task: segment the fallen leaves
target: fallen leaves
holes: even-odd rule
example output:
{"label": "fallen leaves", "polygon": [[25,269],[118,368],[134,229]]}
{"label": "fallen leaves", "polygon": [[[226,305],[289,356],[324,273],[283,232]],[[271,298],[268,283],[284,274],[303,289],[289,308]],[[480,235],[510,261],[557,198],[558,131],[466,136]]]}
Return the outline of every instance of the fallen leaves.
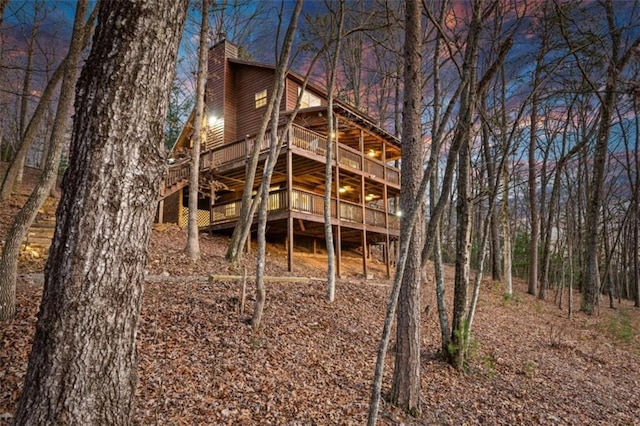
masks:
{"label": "fallen leaves", "polygon": [[[212,274],[239,274],[223,260],[226,237],[206,235],[201,240],[202,260],[193,264],[183,253],[186,231],[170,226],[153,232],[147,273],[181,278],[146,283],[138,334],[138,383],[135,416],[135,424],[295,425],[324,424],[360,425],[366,421],[371,380],[389,287],[386,280],[363,281],[355,276],[360,272],[360,259],[347,259],[345,269],[350,276],[338,281],[336,302],[325,302],[323,282],[267,284],[267,304],[261,330],[253,334],[247,322],[254,302],[252,285],[248,287],[245,314],[240,315],[241,282],[209,282],[200,278]],[[624,302],[617,313],[603,308],[598,317],[587,317],[577,313],[572,321],[550,303],[542,302],[526,294],[524,283],[517,283],[515,299],[505,303],[500,290],[489,283],[483,286],[473,334],[474,342],[467,374],[459,374],[436,356],[440,345],[437,312],[423,315],[422,418],[414,419],[381,401],[381,424],[639,424],[640,400],[640,342],[638,336],[640,313]],[[25,277],[18,279],[17,318],[0,327],[0,425],[9,424],[22,386],[42,286]],[[296,259],[296,275],[323,277],[322,262],[307,254]],[[267,274],[277,276],[287,276],[284,251],[271,245]],[[423,285],[423,306],[436,306],[433,285]],[[389,392],[393,354],[387,360],[384,391]],[[248,255],[242,266],[252,272],[254,259]]]}

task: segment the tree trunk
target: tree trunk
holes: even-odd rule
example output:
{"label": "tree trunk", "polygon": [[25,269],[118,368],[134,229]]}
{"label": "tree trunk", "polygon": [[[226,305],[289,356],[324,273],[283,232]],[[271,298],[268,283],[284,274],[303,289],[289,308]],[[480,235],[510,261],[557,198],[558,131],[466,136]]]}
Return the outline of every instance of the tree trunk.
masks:
{"label": "tree trunk", "polygon": [[459,156],[457,191],[458,191],[456,211],[457,222],[456,239],[456,252],[452,330],[450,355],[453,366],[459,370],[464,368],[466,361],[466,350],[468,343],[466,338],[468,334],[467,311],[468,300],[467,295],[470,276],[471,228],[470,221],[471,207],[469,187],[470,183],[470,150],[467,142],[463,142]]}
{"label": "tree trunk", "polygon": [[188,206],[189,210],[188,225],[188,234],[186,250],[188,257],[193,261],[197,261],[200,257],[198,214],[198,209],[201,141],[203,132],[202,128],[204,117],[205,101],[204,96],[207,74],[207,61],[209,48],[208,43],[209,13],[209,0],[202,0],[202,17],[199,46],[198,67],[195,114],[194,122],[193,145],[191,149],[190,181],[189,188]]}
{"label": "tree trunk", "polygon": [[63,182],[63,193],[56,216],[57,222],[54,240],[45,270],[45,283],[33,346],[14,424],[64,424],[77,425],[96,424],[131,425],[136,379],[135,338],[141,299],[147,248],[159,187],[166,169],[162,141],[162,130],[187,1],[165,2],[145,1],[134,2],[111,0],[99,3],[99,22],[90,53],[77,86],[75,115],[70,154],[70,164]]}
{"label": "tree trunk", "polygon": [[[437,167],[432,167],[429,185],[429,204],[431,220],[436,222],[433,231],[433,257],[436,288],[436,294],[441,341],[441,353],[446,356],[449,347],[451,330],[450,328],[447,307],[445,299],[445,288],[444,263],[442,253],[442,233],[441,226],[442,218],[436,214],[435,208],[438,202],[439,172]],[[433,63],[433,112],[434,118],[432,128],[432,142],[430,160],[433,164],[440,153],[442,129],[440,119],[442,106],[440,68],[440,62],[436,59]],[[435,43],[434,59],[439,58],[443,48],[443,34],[438,32]],[[437,23],[441,28],[445,17],[448,2],[444,1],[441,5]],[[428,257],[424,251],[422,257],[423,268],[426,263]],[[427,228],[425,225],[425,239],[430,237],[427,233]],[[422,272],[426,279],[426,270]]]}
{"label": "tree trunk", "polygon": [[[413,226],[408,217],[403,216],[401,223],[401,236],[410,239],[406,266],[399,295],[399,308],[397,314],[396,344],[397,348],[391,395],[391,402],[414,416],[420,414],[420,377],[421,313],[420,304],[421,258],[423,226]],[[412,207],[421,210],[421,203],[414,206],[416,200],[422,198],[418,192],[422,175],[423,157],[423,146],[420,114],[422,106],[421,100],[422,76],[421,2],[417,0],[407,0],[406,5],[406,22],[404,52],[405,61],[404,76],[403,131],[403,159],[401,181],[402,191],[400,197],[400,207],[403,212],[409,211]],[[417,214],[419,223],[421,215]]]}
{"label": "tree trunk", "polygon": [[[486,166],[487,184],[489,188],[493,188],[496,181],[495,172],[495,159],[496,155],[493,153],[489,142],[491,133],[487,107],[487,93],[481,94],[482,99],[479,101],[480,115],[482,119],[481,133],[483,154]],[[492,278],[494,282],[500,282],[502,279],[502,265],[500,253],[500,243],[499,220],[498,213],[490,201],[488,208],[491,212],[490,219],[490,250],[491,256]],[[489,198],[495,202],[495,191],[492,189]]]}
{"label": "tree trunk", "polygon": [[[537,134],[537,116],[538,100],[539,96],[536,89],[533,95],[532,100],[532,104],[529,147],[528,154],[528,174],[529,196],[529,208],[531,228],[529,260],[528,293],[535,296],[538,284],[538,250],[540,227],[540,223],[537,199],[537,163],[536,156]],[[537,82],[540,71],[536,69],[534,84],[534,88],[538,87]]]}
{"label": "tree trunk", "polygon": [[[338,9],[338,18],[337,29],[331,28],[331,32],[336,31],[335,48],[332,54],[332,60],[331,67],[329,71],[329,80],[327,90],[327,140],[325,158],[325,192],[323,197],[324,229],[327,252],[327,278],[326,297],[329,302],[333,302],[335,298],[336,264],[333,241],[331,210],[332,177],[333,173],[333,152],[334,134],[336,134],[333,111],[334,95],[333,93],[338,69],[338,60],[340,56],[344,18],[344,0],[339,0]],[[354,81],[358,80],[354,76]],[[355,91],[357,97],[358,90]]]}
{"label": "tree trunk", "polygon": [[461,142],[458,155],[456,216],[457,220],[456,239],[456,252],[451,344],[449,356],[453,366],[461,371],[464,367],[466,362],[466,354],[468,347],[467,296],[470,274],[471,230],[470,167],[470,149],[469,142],[476,101],[476,76],[478,41],[482,23],[480,16],[482,1],[478,0],[473,3],[473,15],[468,34],[463,71],[463,79],[466,83],[461,96],[459,120],[455,130],[454,139],[458,138]]}
{"label": "tree trunk", "polygon": [[[237,264],[242,255],[242,251],[252,225],[255,212],[260,201],[258,196],[252,199],[252,194],[259,160],[260,148],[265,137],[273,109],[279,109],[288,68],[288,60],[291,48],[283,47],[281,55],[277,62],[273,85],[267,106],[261,120],[251,153],[247,163],[245,179],[239,217],[231,238],[226,254],[226,259],[233,264]],[[285,38],[284,47],[294,40]],[[288,29],[287,36],[293,38],[295,30],[291,33]],[[296,7],[297,7],[301,0],[297,0]]]}
{"label": "tree trunk", "polygon": [[[271,111],[271,116],[267,119],[262,120],[271,123],[270,148],[264,167],[261,185],[258,192],[260,203],[257,237],[258,243],[256,258],[256,299],[251,324],[254,332],[260,327],[266,296],[266,290],[264,284],[264,275],[266,251],[266,228],[268,208],[269,189],[272,175],[282,146],[301,104],[301,98],[308,78],[308,74],[300,93],[296,107],[289,118],[281,138],[278,137],[278,129],[280,109],[275,106]],[[302,7],[302,0],[298,0],[290,19],[285,38],[282,54],[278,61],[276,68],[286,69],[297,28],[298,20]],[[276,79],[273,96],[279,104],[284,92],[286,74],[282,74],[281,79]]]}
{"label": "tree trunk", "polygon": [[[445,298],[445,288],[444,263],[442,257],[441,232],[440,224],[435,229],[433,256],[436,287],[436,293],[441,340],[441,350],[443,355],[446,355],[449,347],[451,330],[449,324],[447,309]],[[437,194],[437,169],[433,169],[433,177],[429,188],[430,194],[430,207],[435,206]]]}
{"label": "tree trunk", "polygon": [[[635,134],[635,141],[633,150],[634,158],[633,162],[634,164],[635,177],[633,181],[633,214],[632,218],[633,228],[633,233],[631,249],[633,277],[634,289],[635,289],[634,304],[635,307],[640,307],[640,215],[640,125],[640,110],[638,102],[638,95],[634,99],[633,106],[635,114],[634,126]],[[627,289],[627,295],[630,293]]]}
{"label": "tree trunk", "polygon": [[12,318],[15,313],[15,292],[19,249],[42,204],[49,194],[57,178],[58,167],[73,100],[73,90],[76,79],[76,68],[82,48],[82,41],[84,33],[92,29],[92,23],[82,24],[87,10],[87,0],[78,3],[72,39],[64,69],[61,90],[50,142],[51,147],[48,153],[43,173],[27,201],[16,217],[12,226],[7,236],[0,260],[0,320],[6,320]]}
{"label": "tree trunk", "polygon": [[[505,294],[509,296],[513,295],[512,263],[511,233],[509,220],[508,207],[508,194],[509,190],[508,185],[509,180],[508,175],[507,164],[505,161],[502,179],[503,177],[504,196],[502,200],[501,218],[501,222],[503,233],[503,248],[504,252],[503,257],[503,266],[504,276]],[[505,151],[504,156],[508,155]]]}
{"label": "tree trunk", "polygon": [[[22,140],[26,129],[28,110],[28,106],[31,95],[31,81],[33,70],[33,60],[34,46],[37,41],[37,35],[41,22],[38,16],[44,5],[41,1],[34,1],[32,5],[33,9],[34,19],[31,29],[31,33],[27,48],[27,61],[24,73],[23,80],[22,93],[20,97],[19,130],[19,134],[20,140]],[[23,155],[17,157],[18,167],[15,184],[22,184],[25,162],[27,153],[23,151]]]}

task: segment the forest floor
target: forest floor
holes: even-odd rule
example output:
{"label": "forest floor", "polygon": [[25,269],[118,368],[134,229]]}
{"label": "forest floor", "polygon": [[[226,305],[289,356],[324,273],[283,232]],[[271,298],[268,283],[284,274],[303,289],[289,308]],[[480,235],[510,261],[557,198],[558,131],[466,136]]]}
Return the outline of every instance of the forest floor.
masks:
{"label": "forest floor", "polygon": [[[193,264],[183,253],[187,232],[174,226],[156,226],[152,235],[138,339],[139,364],[135,424],[188,425],[286,425],[365,424],[377,349],[390,286],[381,263],[373,263],[373,279],[363,279],[359,257],[347,258],[344,277],[337,282],[336,301],[332,304],[325,301],[323,281],[267,283],[267,302],[261,330],[253,334],[248,322],[253,306],[253,289],[250,284],[245,312],[239,313],[241,285],[238,281],[210,282],[201,278],[213,274],[242,274],[241,269],[231,269],[224,259],[227,237],[201,235],[202,260]],[[432,425],[493,424],[515,425],[608,424],[640,425],[640,310],[624,299],[615,310],[606,308],[609,302],[603,299],[598,314],[590,316],[577,312],[568,320],[565,293],[562,311],[553,301],[542,301],[526,293],[526,283],[516,280],[514,298],[504,298],[502,285],[484,279],[473,329],[472,348],[467,372],[459,374],[439,358],[439,330],[433,281],[423,284],[421,400],[423,414],[418,418],[410,417],[382,401],[380,424]],[[35,326],[42,284],[33,273],[42,272],[43,259],[27,256],[21,257],[17,294],[17,317],[0,327],[0,425],[9,424],[20,392]],[[323,277],[325,272],[323,256],[297,252],[292,273],[287,273],[285,251],[277,245],[268,246],[267,274],[274,276]],[[5,237],[10,221],[25,197],[17,196],[0,206],[0,241]],[[393,361],[393,352],[387,356],[383,394],[389,392]],[[250,273],[254,268],[254,259],[248,255],[243,264]],[[447,268],[447,295],[451,295],[452,269]],[[576,294],[572,305],[577,311],[580,295]],[[44,215],[56,204],[49,200]]]}

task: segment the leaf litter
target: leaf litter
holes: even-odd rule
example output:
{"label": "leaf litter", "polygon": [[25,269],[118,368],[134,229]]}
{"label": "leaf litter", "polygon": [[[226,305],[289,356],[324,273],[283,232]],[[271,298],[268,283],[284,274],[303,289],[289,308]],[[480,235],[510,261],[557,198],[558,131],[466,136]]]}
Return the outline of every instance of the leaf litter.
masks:
{"label": "leaf litter", "polygon": [[[374,280],[364,280],[358,257],[345,257],[345,277],[337,281],[336,301],[332,304],[325,301],[323,281],[267,283],[267,302],[261,330],[254,334],[248,324],[254,300],[252,282],[248,283],[245,313],[239,314],[240,281],[209,282],[195,278],[215,274],[240,274],[244,266],[251,274],[256,259],[249,254],[238,269],[231,268],[224,259],[227,237],[201,234],[202,259],[194,264],[183,252],[187,232],[172,225],[154,229],[146,267],[149,276],[170,275],[180,280],[146,283],[138,334],[138,378],[134,424],[289,425],[358,425],[366,423],[371,381],[390,283],[385,277],[383,264],[373,262]],[[526,293],[526,284],[517,280],[514,299],[505,301],[500,286],[484,281],[474,328],[469,366],[465,373],[456,372],[438,357],[439,331],[433,282],[423,284],[423,307],[431,306],[422,317],[422,416],[414,419],[382,400],[380,424],[452,424],[550,424],[640,424],[640,311],[625,300],[614,311],[602,306],[598,315],[589,317],[577,312],[571,320],[550,301],[540,301]],[[30,275],[21,275],[17,285],[17,317],[0,328],[0,425],[9,424],[21,389],[34,330],[42,285]],[[297,254],[294,273],[286,273],[286,253],[281,246],[269,245],[266,274],[275,276],[323,277],[322,256]],[[383,392],[389,393],[393,355],[388,354]],[[37,271],[43,264],[21,262],[21,273]],[[453,271],[447,268],[447,283],[451,284]]]}

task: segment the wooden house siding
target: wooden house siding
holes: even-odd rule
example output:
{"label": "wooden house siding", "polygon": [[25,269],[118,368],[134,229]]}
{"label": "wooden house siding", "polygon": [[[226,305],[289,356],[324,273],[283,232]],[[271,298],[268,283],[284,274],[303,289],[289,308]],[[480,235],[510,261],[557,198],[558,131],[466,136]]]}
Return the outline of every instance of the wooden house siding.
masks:
{"label": "wooden house siding", "polygon": [[236,101],[236,114],[238,118],[236,130],[237,138],[227,140],[227,143],[243,138],[246,135],[252,135],[256,133],[263,115],[266,110],[266,106],[258,108],[255,107],[255,94],[263,90],[267,89],[267,97],[271,96],[272,92],[274,78],[272,70],[256,67],[249,67],[241,65],[236,65],[235,75]]}
{"label": "wooden house siding", "polygon": [[[225,95],[224,102],[224,141],[236,140],[238,138],[236,133],[237,125],[237,107],[235,93],[236,93],[235,80],[235,75],[229,62],[225,60],[225,84],[224,91]],[[228,43],[223,43],[226,47],[226,57],[237,58],[238,50],[235,45]]]}
{"label": "wooden house siding", "polygon": [[[224,49],[224,43],[213,47],[209,52],[208,65],[208,76],[205,90],[206,102],[206,114],[208,118],[212,116],[219,117],[223,117],[223,94],[222,90],[225,76],[226,60],[224,53],[219,51]],[[207,126],[206,142],[203,147],[206,150],[223,144],[223,126]]]}
{"label": "wooden house siding", "polygon": [[206,89],[207,119],[214,117],[218,120],[214,123],[207,123],[207,139],[204,145],[205,150],[222,145],[226,141],[236,139],[236,120],[237,114],[235,96],[233,96],[235,89],[233,71],[227,59],[237,57],[238,50],[236,46],[230,43],[222,42],[210,48],[208,63],[208,75]]}
{"label": "wooden house siding", "polygon": [[287,79],[286,82],[286,94],[281,110],[290,111],[294,109],[297,101],[297,88],[299,87],[297,83]]}

